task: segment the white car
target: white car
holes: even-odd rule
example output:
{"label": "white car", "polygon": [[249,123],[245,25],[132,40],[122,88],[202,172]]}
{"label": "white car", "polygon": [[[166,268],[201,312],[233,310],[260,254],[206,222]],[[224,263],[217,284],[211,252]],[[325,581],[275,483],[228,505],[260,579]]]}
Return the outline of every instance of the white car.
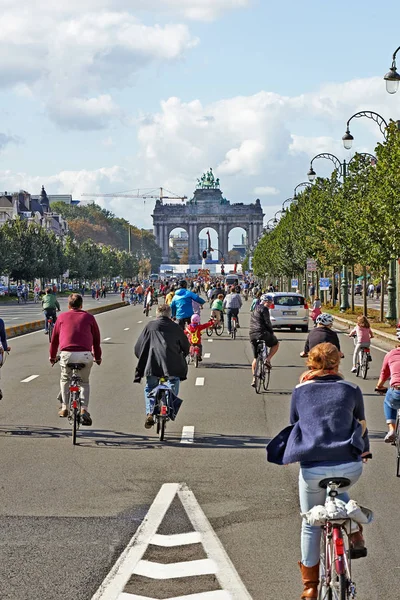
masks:
{"label": "white car", "polygon": [[294,331],[298,328],[305,332],[308,332],[309,320],[309,310],[308,305],[305,299],[301,294],[288,292],[278,292],[274,293],[272,292],[267,294],[272,301],[272,305],[269,307],[271,323],[274,329],[289,328]]}

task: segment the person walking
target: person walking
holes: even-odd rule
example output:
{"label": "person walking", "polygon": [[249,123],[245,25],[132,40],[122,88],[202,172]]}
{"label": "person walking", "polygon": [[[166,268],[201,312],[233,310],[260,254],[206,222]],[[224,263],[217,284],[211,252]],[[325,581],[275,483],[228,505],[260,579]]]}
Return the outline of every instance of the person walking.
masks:
{"label": "person walking", "polygon": [[186,380],[188,367],[186,357],[189,353],[190,345],[182,327],[171,320],[171,307],[166,304],[157,306],[155,320],[149,322],[144,328],[135,345],[134,352],[138,360],[135,371],[134,383],[140,383],[142,378],[146,376],[146,384],[144,390],[146,417],[145,428],[149,429],[155,424],[151,407],[150,392],[159,385],[159,378],[166,378],[166,385],[178,396],[180,381]]}

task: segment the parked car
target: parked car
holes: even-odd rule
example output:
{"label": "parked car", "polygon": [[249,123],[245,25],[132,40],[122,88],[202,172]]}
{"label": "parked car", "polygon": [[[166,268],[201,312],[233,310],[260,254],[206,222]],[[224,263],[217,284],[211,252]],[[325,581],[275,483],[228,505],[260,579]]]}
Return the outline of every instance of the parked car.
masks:
{"label": "parked car", "polygon": [[18,286],[13,284],[9,286],[9,295],[12,296],[17,296],[17,290]]}
{"label": "parked car", "polygon": [[2,285],[0,285],[0,296],[4,296],[9,294],[8,286]]}
{"label": "parked car", "polygon": [[303,295],[296,293],[292,293],[278,292],[276,293],[269,293],[268,296],[272,301],[270,308],[270,315],[271,323],[274,329],[279,329],[284,327],[294,331],[298,328],[305,332],[308,332],[309,320],[309,307]]}
{"label": "parked car", "polygon": [[363,288],[362,284],[355,284],[354,290],[354,294],[357,295],[362,295]]}

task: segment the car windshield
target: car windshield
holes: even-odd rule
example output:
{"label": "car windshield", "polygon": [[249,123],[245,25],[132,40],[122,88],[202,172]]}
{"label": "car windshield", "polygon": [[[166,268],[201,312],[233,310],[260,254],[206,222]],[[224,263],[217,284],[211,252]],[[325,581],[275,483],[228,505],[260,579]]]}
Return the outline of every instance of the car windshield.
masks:
{"label": "car windshield", "polygon": [[304,298],[295,296],[276,296],[274,299],[274,304],[277,306],[300,306],[304,305]]}

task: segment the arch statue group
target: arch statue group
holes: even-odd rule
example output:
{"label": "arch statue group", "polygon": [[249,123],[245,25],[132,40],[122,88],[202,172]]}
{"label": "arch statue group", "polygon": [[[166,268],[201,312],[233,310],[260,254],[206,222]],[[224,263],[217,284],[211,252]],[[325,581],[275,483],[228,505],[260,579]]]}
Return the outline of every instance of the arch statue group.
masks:
{"label": "arch statue group", "polygon": [[162,251],[162,263],[169,263],[169,237],[172,230],[176,228],[184,228],[188,234],[189,258],[189,264],[198,264],[201,260],[199,249],[199,234],[202,229],[209,227],[215,229],[218,235],[218,248],[222,256],[226,259],[228,252],[228,237],[231,230],[237,227],[243,228],[247,233],[247,246],[251,247],[263,230],[263,213],[259,198],[252,204],[246,204],[242,203],[232,204],[224,198],[219,187],[219,180],[214,178],[211,168],[202,178],[197,180],[198,184],[192,199],[182,205],[170,204],[163,204],[160,200],[156,200],[156,205],[152,216],[156,240]]}

